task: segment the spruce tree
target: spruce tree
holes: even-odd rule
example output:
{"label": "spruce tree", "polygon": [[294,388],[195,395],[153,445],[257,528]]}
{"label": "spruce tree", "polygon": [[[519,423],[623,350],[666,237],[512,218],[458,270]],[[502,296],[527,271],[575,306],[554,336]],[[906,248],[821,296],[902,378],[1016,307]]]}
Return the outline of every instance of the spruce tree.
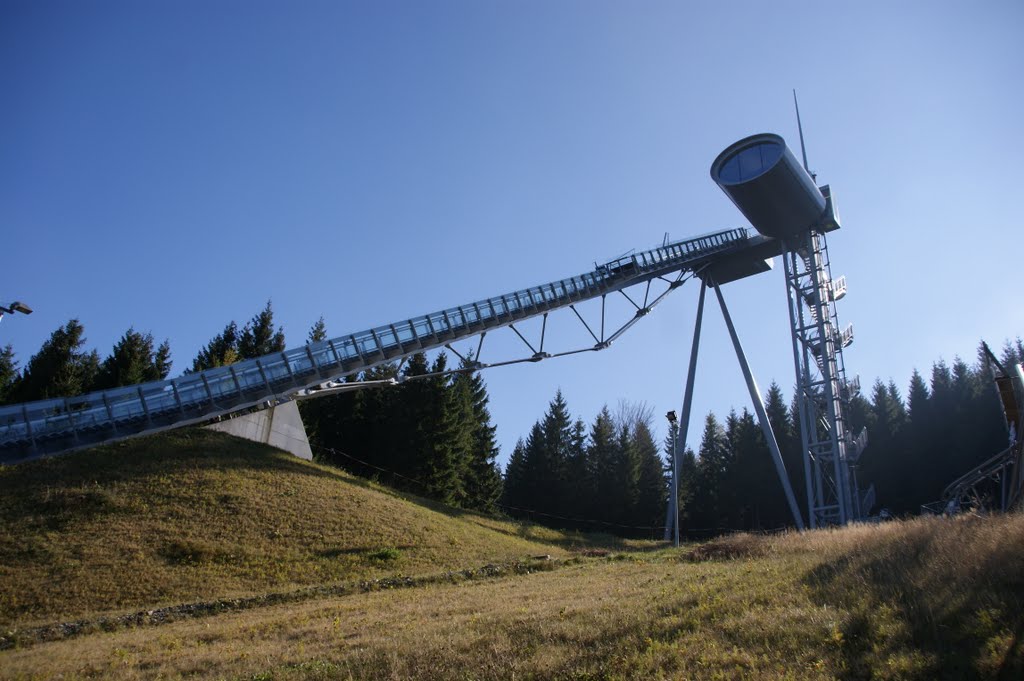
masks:
{"label": "spruce tree", "polygon": [[285,339],[282,326],[274,329],[272,305],[269,299],[264,309],[257,314],[244,326],[238,339],[238,351],[239,359],[250,359],[258,357],[274,352],[282,352],[285,348]]}
{"label": "spruce tree", "polygon": [[464,361],[462,365],[463,372],[456,376],[453,383],[465,386],[468,391],[472,406],[472,448],[469,464],[465,478],[465,485],[467,497],[465,506],[490,513],[496,509],[495,505],[501,494],[502,480],[500,471],[496,462],[499,451],[496,441],[496,428],[491,422],[491,416],[488,407],[489,399],[484,382],[478,371],[471,371],[468,362]]}
{"label": "spruce tree", "polygon": [[525,442],[520,440],[513,452],[506,472],[503,498],[502,502],[515,516],[542,520],[548,523],[552,522],[543,516],[538,517],[531,512],[536,511],[548,512],[549,505],[547,500],[542,497],[540,491],[545,473],[544,456],[544,433],[541,421],[536,421],[533,426]]}
{"label": "spruce tree", "polygon": [[[567,470],[566,474],[568,489],[565,501],[569,517],[587,519],[594,517],[593,512],[596,496],[596,480],[587,453],[587,431],[585,422],[579,417],[573,424],[569,454],[566,466]],[[571,525],[577,529],[594,529],[590,524],[577,522]]]}
{"label": "spruce tree", "polygon": [[111,353],[100,366],[95,385],[96,389],[107,389],[153,381],[163,380],[169,372],[171,363],[169,345],[166,341],[155,351],[152,334],[138,332],[130,327],[114,346]]}
{"label": "spruce tree", "polygon": [[[664,520],[666,509],[668,491],[663,474],[664,463],[660,456],[653,436],[647,423],[639,421],[634,428],[632,436],[633,446],[637,461],[636,501],[632,524],[642,527],[659,528]],[[655,534],[654,538],[661,538]]]}
{"label": "spruce tree", "polygon": [[[501,502],[514,515],[518,515],[520,510],[526,505],[524,498],[526,494],[526,484],[527,450],[525,442],[520,437],[514,448],[504,473],[503,486]],[[539,423],[534,423],[534,429],[539,431]]]}
{"label": "spruce tree", "polygon": [[570,458],[576,441],[576,430],[564,399],[559,389],[541,420],[535,423],[523,445],[514,451],[506,473],[503,504],[521,509],[512,513],[554,526],[565,526],[566,522],[562,518],[573,513],[571,483],[568,478]]}
{"label": "spruce tree", "polygon": [[[687,446],[680,457],[678,491],[679,526],[681,536],[689,536],[695,528],[703,527],[704,515],[703,510],[698,507],[698,489],[700,484],[697,459],[694,451]],[[669,443],[666,450],[671,457],[671,443]]]}
{"label": "spruce tree", "polygon": [[326,327],[323,316],[320,316],[311,328],[307,337],[307,344],[321,342],[327,339]]}
{"label": "spruce tree", "polygon": [[[800,428],[799,406],[795,389],[791,408],[787,408],[783,394],[779,385],[773,380],[765,396],[765,410],[777,440],[786,472],[799,507],[805,505],[799,502],[806,499],[806,488],[803,443]],[[793,520],[780,480],[770,497],[762,497],[762,521],[765,527],[774,528],[791,524]],[[762,443],[764,455],[768,457],[774,479],[779,480],[764,438],[761,434],[758,441]]]}
{"label": "spruce tree", "polygon": [[614,450],[613,471],[618,480],[618,484],[615,492],[612,521],[621,525],[631,525],[638,503],[638,490],[639,466],[632,435],[628,426],[619,426],[617,441]]}
{"label": "spruce tree", "polygon": [[708,525],[709,529],[716,530],[725,526],[729,509],[726,505],[728,501],[727,491],[724,484],[731,471],[732,457],[728,441],[724,430],[713,413],[709,412],[706,418],[698,455],[697,468],[698,489],[696,496],[696,503]]}
{"label": "spruce tree", "polygon": [[86,341],[82,324],[76,319],[72,319],[63,326],[55,330],[36,354],[32,356],[25,368],[13,396],[13,401],[21,402],[79,395],[91,388],[98,371],[99,361],[96,351],[87,352],[82,349]]}
{"label": "spruce tree", "polygon": [[156,378],[156,380],[166,380],[172,368],[171,354],[169,341],[165,339],[158,347],[153,361]]}
{"label": "spruce tree", "polygon": [[566,516],[569,511],[566,498],[570,496],[569,491],[570,485],[567,477],[568,465],[573,439],[573,421],[570,415],[567,404],[559,389],[542,421],[543,441],[538,462],[537,496],[543,510],[554,515]]}
{"label": "spruce tree", "polygon": [[239,336],[237,325],[233,320],[199,352],[192,365],[191,372],[197,372],[212,368],[230,365],[241,359],[238,348]]}
{"label": "spruce tree", "polygon": [[751,413],[745,409],[738,416],[733,412],[727,420],[726,432],[734,457],[734,473],[731,478],[735,487],[730,524],[736,529],[750,529],[771,528],[788,525],[791,521],[784,505],[784,496],[773,461],[762,432]]}
{"label": "spruce tree", "polygon": [[467,506],[468,493],[465,484],[469,472],[474,441],[474,419],[472,399],[467,383],[463,381],[444,386],[440,396],[441,401],[438,421],[431,425],[429,457],[426,463],[424,479],[430,496],[444,503],[455,506]]}
{"label": "spruce tree", "polygon": [[12,345],[9,344],[0,351],[0,404],[6,404],[10,403],[10,397],[16,389],[20,376]]}
{"label": "spruce tree", "polygon": [[617,517],[622,499],[621,492],[623,482],[619,477],[619,444],[617,440],[614,423],[606,405],[597,415],[591,427],[589,438],[588,459],[594,481],[594,497],[586,513],[590,518],[606,522],[614,522]]}

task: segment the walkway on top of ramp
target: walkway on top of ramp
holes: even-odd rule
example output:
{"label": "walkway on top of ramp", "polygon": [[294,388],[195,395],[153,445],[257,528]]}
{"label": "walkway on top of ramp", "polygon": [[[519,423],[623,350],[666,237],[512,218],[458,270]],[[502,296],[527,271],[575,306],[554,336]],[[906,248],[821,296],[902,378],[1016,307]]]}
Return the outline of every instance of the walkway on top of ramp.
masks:
{"label": "walkway on top of ramp", "polygon": [[[319,384],[462,339],[677,272],[693,272],[746,250],[764,237],[750,237],[746,229],[738,228],[680,241],[620,258],[580,275],[356,333],[171,379],[68,397],[0,407],[0,463],[11,463],[196,423],[291,396]],[[593,349],[603,349],[609,341],[598,342]],[[650,308],[636,311],[638,318]]]}

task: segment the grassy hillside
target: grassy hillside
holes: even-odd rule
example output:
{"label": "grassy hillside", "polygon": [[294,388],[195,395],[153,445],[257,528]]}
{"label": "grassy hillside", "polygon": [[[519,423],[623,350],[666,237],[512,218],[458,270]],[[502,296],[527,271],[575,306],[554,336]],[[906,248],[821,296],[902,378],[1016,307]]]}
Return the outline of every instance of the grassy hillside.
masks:
{"label": "grassy hillside", "polygon": [[681,550],[566,561],[552,571],[514,577],[326,598],[156,626],[89,635],[0,653],[0,675],[12,678],[176,678],[190,676],[243,679],[911,679],[1020,679],[1024,674],[1024,516],[953,520],[931,519],[768,538],[743,535]]}
{"label": "grassy hillside", "polygon": [[0,514],[5,526],[0,538],[0,627],[19,627],[92,615],[295,588],[300,586],[400,574],[422,574],[521,558],[533,554],[559,554],[572,540],[556,532],[410,501],[338,470],[312,464],[271,448],[215,432],[195,428],[11,467],[0,467]]}
{"label": "grassy hillside", "polygon": [[[194,429],[0,470],[0,510],[6,526],[0,538],[0,637],[16,647],[0,651],[0,679],[194,677],[251,679],[646,679],[650,678],[783,679],[1018,679],[1024,677],[1024,516],[919,520],[768,537],[740,535],[682,548],[615,553],[603,558],[567,550],[587,539],[459,512],[404,498],[334,470],[219,433]],[[255,599],[253,607],[107,626],[96,615],[231,597],[287,592],[303,587],[400,574],[426,575],[538,555],[553,554],[542,571],[486,570],[458,579],[402,581],[402,589],[308,589],[301,598]],[[32,635],[32,625],[81,618],[93,622],[69,638]]]}

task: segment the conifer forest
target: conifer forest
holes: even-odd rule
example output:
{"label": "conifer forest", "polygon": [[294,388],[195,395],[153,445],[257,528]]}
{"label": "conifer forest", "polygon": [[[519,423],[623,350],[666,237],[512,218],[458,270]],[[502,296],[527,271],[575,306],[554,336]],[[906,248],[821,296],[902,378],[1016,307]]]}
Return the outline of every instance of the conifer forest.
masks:
{"label": "conifer forest", "polygon": [[[388,387],[347,390],[299,403],[316,459],[452,507],[525,519],[560,528],[660,539],[665,524],[671,442],[655,435],[661,414],[677,405],[632,404],[608,394],[606,407],[587,419],[574,414],[561,391],[554,395],[527,434],[522,432],[502,472],[485,379],[469,360],[452,367],[444,352],[431,357],[419,353],[401,364],[383,364],[345,381],[396,381]],[[873,513],[883,508],[896,515],[917,515],[922,505],[937,500],[947,483],[1008,445],[1005,423],[987,364],[980,350],[976,359],[935,360],[926,374],[916,370],[902,383],[879,379],[852,399],[848,418],[854,434],[866,427],[869,442],[855,472],[862,490],[874,484],[878,498]],[[724,414],[694,415],[680,463],[679,500],[681,533],[698,539],[731,530],[773,530],[793,524],[759,424],[747,407]],[[0,405],[59,397],[167,378],[172,366],[170,342],[156,343],[152,335],[129,327],[104,359],[97,350],[87,350],[84,324],[75,318],[55,330],[22,367],[12,346],[0,347]],[[284,329],[275,326],[270,302],[242,326],[232,320],[200,350],[187,370],[197,371],[285,349]],[[764,395],[767,415],[778,440],[791,486],[804,507],[804,470],[795,408],[777,382]],[[1024,345],[1018,337],[996,353],[1004,367],[1024,360]],[[322,318],[307,334],[309,343],[327,338]]]}

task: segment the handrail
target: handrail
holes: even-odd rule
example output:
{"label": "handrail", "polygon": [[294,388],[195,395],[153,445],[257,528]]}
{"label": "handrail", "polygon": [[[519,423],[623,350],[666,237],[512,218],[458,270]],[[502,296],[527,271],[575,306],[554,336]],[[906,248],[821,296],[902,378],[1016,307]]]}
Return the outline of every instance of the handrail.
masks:
{"label": "handrail", "polygon": [[986,460],[952,482],[944,489],[942,499],[947,500],[958,494],[964,489],[968,488],[989,477],[1001,469],[1012,463],[1017,455],[1017,446],[1013,445]]}
{"label": "handrail", "polygon": [[89,393],[83,395],[0,407],[0,463],[9,463],[203,421],[282,398],[327,381],[493,329],[641,283],[672,272],[697,269],[717,255],[738,248],[749,240],[746,228],[736,228],[676,242],[611,261],[584,274],[315,343],[166,380]]}

